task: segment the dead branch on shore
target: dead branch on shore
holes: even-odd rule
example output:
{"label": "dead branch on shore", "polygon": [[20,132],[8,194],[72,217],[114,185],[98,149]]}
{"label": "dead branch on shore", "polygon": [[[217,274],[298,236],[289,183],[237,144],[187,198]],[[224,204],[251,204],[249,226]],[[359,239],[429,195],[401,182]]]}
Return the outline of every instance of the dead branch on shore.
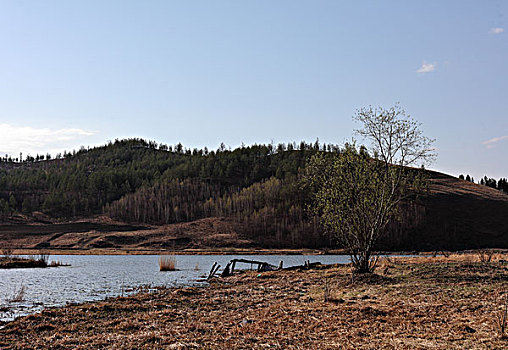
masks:
{"label": "dead branch on shore", "polygon": [[214,262],[207,278],[207,280],[211,279],[217,272],[221,265],[220,265],[216,262]]}

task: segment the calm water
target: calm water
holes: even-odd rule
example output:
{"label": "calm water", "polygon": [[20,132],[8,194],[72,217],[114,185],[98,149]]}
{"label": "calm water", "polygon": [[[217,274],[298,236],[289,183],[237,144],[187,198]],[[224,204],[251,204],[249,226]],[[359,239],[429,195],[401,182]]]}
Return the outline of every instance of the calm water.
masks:
{"label": "calm water", "polygon": [[[50,261],[56,260],[72,266],[66,267],[23,269],[0,269],[0,320],[8,321],[20,316],[40,311],[45,307],[58,306],[63,306],[70,303],[79,303],[87,301],[100,300],[108,297],[131,293],[132,289],[142,286],[182,286],[204,284],[200,280],[207,275],[213,263],[217,262],[223,267],[233,258],[242,258],[263,261],[276,265],[282,260],[285,267],[296,265],[301,265],[307,260],[314,262],[318,261],[325,264],[349,262],[349,257],[338,255],[257,255],[253,256],[247,255],[182,255],[176,256],[176,266],[179,271],[167,272],[160,272],[158,264],[159,255],[129,255],[107,256],[52,255]],[[24,302],[9,302],[23,285],[24,289]],[[251,268],[244,264],[238,264],[238,268]]]}

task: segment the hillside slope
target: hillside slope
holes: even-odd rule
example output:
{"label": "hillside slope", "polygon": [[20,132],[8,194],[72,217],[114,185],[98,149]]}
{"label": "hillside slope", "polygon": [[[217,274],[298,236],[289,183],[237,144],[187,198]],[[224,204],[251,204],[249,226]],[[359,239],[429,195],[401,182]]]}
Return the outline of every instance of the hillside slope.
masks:
{"label": "hillside slope", "polygon": [[[314,154],[325,151],[331,160],[341,152],[339,146],[301,143],[244,146],[231,150],[223,146],[215,151],[185,149],[181,144],[171,147],[140,139],[113,141],[104,146],[67,153],[56,159],[27,159],[22,162],[0,161],[0,247],[10,245],[18,247],[84,249],[213,249],[220,247],[308,248],[336,247],[333,237],[324,233],[317,220],[307,210],[311,197],[310,189],[302,186],[301,179],[302,170]],[[435,172],[428,172],[430,177],[429,192],[415,201],[403,203],[399,222],[394,222],[377,248],[388,250],[426,250],[492,247],[508,247],[507,226],[508,196],[500,191]]]}
{"label": "hillside slope", "polygon": [[430,194],[425,200],[425,221],[415,230],[408,233],[414,241],[413,246],[420,249],[448,249],[452,250],[463,249],[473,249],[487,247],[508,248],[508,195],[500,191],[436,172],[432,172],[430,182]]}
{"label": "hillside slope", "polygon": [[[82,220],[66,223],[47,224],[41,223],[13,223],[0,225],[0,242],[15,248],[62,249],[82,251],[97,250],[106,251],[127,250],[131,251],[162,250],[183,250],[191,251],[236,248],[245,249],[274,247],[271,243],[249,237],[238,226],[238,222],[230,218],[211,217],[188,222],[163,225],[131,225],[112,221],[104,216],[91,220]],[[381,242],[377,248],[387,250],[418,250],[422,251],[474,249],[486,247],[499,248],[508,248],[508,195],[488,187],[479,185],[436,172],[430,172],[429,194],[423,200],[423,204],[414,211],[418,216],[416,227],[396,230],[392,235],[398,235],[397,239],[390,239],[385,243]],[[298,248],[315,248],[315,246],[303,245]]]}

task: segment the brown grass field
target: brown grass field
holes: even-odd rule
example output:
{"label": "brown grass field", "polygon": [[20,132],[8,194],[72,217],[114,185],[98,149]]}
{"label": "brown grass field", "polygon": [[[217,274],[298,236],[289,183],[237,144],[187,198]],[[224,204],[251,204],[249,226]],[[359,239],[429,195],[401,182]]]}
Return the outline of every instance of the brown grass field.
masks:
{"label": "brown grass field", "polygon": [[352,276],[350,266],[323,266],[313,270],[238,273],[231,277],[214,279],[207,288],[159,289],[153,293],[141,292],[133,296],[114,298],[103,301],[46,310],[41,313],[20,318],[5,325],[0,331],[0,349],[71,348],[210,349],[508,349],[507,333],[502,333],[501,323],[506,308],[508,285],[507,255],[494,254],[490,262],[480,262],[481,254],[476,254],[413,258],[386,258],[381,260],[376,275]]}

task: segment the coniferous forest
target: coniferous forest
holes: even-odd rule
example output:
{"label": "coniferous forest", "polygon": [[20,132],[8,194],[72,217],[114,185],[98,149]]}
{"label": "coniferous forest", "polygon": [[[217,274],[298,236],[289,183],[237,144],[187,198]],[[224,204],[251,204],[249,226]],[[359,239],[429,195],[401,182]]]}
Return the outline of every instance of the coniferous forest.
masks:
{"label": "coniferous forest", "polygon": [[54,218],[73,219],[102,214],[124,222],[156,225],[190,221],[208,217],[227,217],[239,223],[238,228],[255,237],[270,237],[277,241],[292,244],[316,243],[321,237],[317,220],[306,216],[306,196],[298,181],[299,172],[314,153],[319,151],[338,152],[339,146],[304,143],[278,144],[244,146],[231,150],[222,145],[217,150],[199,149],[186,149],[180,144],[173,147],[139,139],[128,139],[111,142],[104,146],[61,155],[29,157],[21,161],[4,158],[0,164],[0,217],[4,220],[15,213],[29,215],[34,212],[41,212]]}
{"label": "coniferous forest", "polygon": [[[200,219],[214,217],[226,218],[235,224],[236,231],[264,246],[291,247],[317,247],[334,246],[334,239],[324,232],[317,219],[307,210],[310,203],[310,190],[302,185],[301,177],[308,160],[318,152],[324,152],[330,156],[340,154],[340,148],[336,145],[303,142],[299,143],[242,146],[232,150],[222,144],[217,150],[183,148],[181,144],[170,146],[140,139],[127,139],[110,142],[104,146],[61,154],[12,159],[0,158],[0,222],[8,222],[12,216],[21,214],[32,218],[37,213],[62,221],[105,215],[115,220],[132,224],[162,225],[189,222]],[[461,241],[478,234],[478,229],[463,224],[472,216],[465,209],[451,215],[448,211],[461,206],[449,206],[438,196],[433,196],[427,206],[421,198],[402,204],[398,222],[391,223],[385,241],[387,249],[408,249],[416,242],[427,249],[433,249],[438,245],[450,247],[467,247]],[[484,177],[483,186],[506,191],[504,178],[498,181]],[[486,206],[478,201],[478,213]],[[481,246],[484,238],[474,244]],[[471,210],[476,206],[468,204]]]}

